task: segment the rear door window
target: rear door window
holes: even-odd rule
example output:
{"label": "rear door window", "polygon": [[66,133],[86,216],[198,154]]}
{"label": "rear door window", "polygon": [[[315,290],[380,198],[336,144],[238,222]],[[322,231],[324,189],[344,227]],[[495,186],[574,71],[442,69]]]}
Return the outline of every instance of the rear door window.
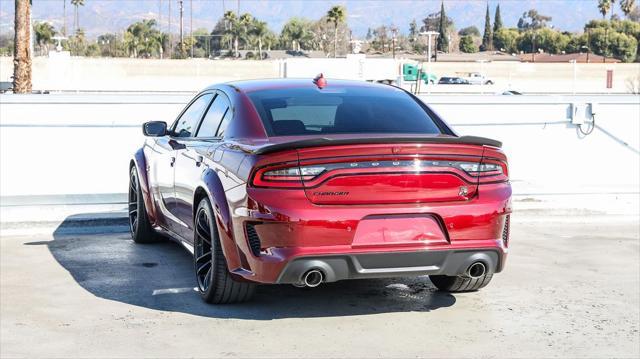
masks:
{"label": "rear door window", "polygon": [[178,120],[173,130],[174,136],[177,137],[194,137],[196,129],[203,115],[213,96],[213,94],[204,94],[191,103],[187,109],[183,113]]}
{"label": "rear door window", "polygon": [[201,124],[196,137],[216,137],[216,134],[219,127],[225,114],[228,110],[230,106],[228,101],[225,96],[219,94],[209,108]]}
{"label": "rear door window", "polygon": [[231,108],[229,108],[226,112],[223,118],[216,135],[218,137],[224,137],[225,132],[229,124],[232,119],[233,115]]}

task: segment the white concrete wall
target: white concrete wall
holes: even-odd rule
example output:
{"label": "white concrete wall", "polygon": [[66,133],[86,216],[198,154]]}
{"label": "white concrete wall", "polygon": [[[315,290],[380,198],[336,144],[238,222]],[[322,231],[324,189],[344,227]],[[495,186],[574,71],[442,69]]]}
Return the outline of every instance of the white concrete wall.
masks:
{"label": "white concrete wall", "polygon": [[[516,193],[640,193],[640,98],[636,96],[584,96],[580,97],[528,96],[454,96],[432,95],[422,97],[455,128],[459,134],[479,135],[501,140],[510,161],[511,175]],[[124,193],[127,187],[127,166],[129,158],[142,142],[141,123],[151,120],[171,121],[189,99],[188,95],[0,95],[0,196],[31,195]],[[582,136],[568,118],[568,107],[572,103],[597,103],[596,128],[592,135]]]}
{"label": "white concrete wall", "polygon": [[[286,63],[280,60],[251,61],[243,60],[206,60],[202,59],[170,60],[115,58],[85,58],[81,57],[59,58],[35,57],[33,63],[33,85],[36,90],[93,91],[196,91],[212,83],[243,79],[276,78],[286,76],[312,78],[322,72],[329,78],[367,78],[372,74],[395,79],[404,60],[360,58],[287,59]],[[553,63],[492,62],[483,64],[471,62],[437,62],[429,64],[432,73],[438,76],[456,76],[466,72],[483,72],[496,83],[491,86],[460,86],[438,85],[431,88],[421,87],[423,91],[444,92],[477,92],[494,93],[508,89],[536,93],[610,93],[628,93],[632,81],[636,88],[640,87],[640,63],[616,64],[589,63],[585,64]],[[0,56],[0,81],[8,81],[13,72],[12,58]],[[606,88],[606,70],[614,70],[612,90]]]}

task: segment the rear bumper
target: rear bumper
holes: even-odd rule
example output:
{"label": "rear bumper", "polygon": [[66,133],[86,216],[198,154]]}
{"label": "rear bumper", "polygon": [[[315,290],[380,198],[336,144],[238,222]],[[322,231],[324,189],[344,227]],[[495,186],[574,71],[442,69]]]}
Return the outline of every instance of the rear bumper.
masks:
{"label": "rear bumper", "polygon": [[482,262],[491,274],[502,270],[507,253],[497,248],[493,250],[482,249],[474,250],[448,250],[409,252],[398,252],[320,256],[303,257],[294,259],[287,264],[275,283],[288,284],[301,284],[304,274],[311,270],[321,270],[325,282],[334,282],[339,280],[412,276],[425,275],[464,275],[471,264],[478,262]]}
{"label": "rear bumper", "polygon": [[[462,275],[474,259],[483,260],[489,272],[500,272],[504,266],[509,244],[503,237],[507,217],[511,212],[510,200],[511,190],[508,183],[483,185],[479,195],[468,201],[429,203],[412,203],[392,205],[342,206],[317,205],[311,204],[301,190],[271,190],[239,187],[226,193],[228,197],[237,199],[229,202],[233,228],[230,232],[220,232],[230,271],[245,280],[261,283],[299,283],[300,275],[313,267],[324,268],[326,281],[362,278],[397,277],[417,275]],[[381,240],[379,227],[386,227],[385,233],[402,238],[405,229],[412,233],[410,241]],[[408,220],[391,221],[383,226],[369,226],[371,218],[412,218]],[[424,227],[420,236],[413,236]]]}

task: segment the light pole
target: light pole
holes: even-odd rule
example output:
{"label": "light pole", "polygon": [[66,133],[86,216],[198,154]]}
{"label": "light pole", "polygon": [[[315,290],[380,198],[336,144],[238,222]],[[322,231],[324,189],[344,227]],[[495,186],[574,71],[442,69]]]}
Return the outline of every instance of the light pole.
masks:
{"label": "light pole", "polygon": [[392,27],[391,29],[392,35],[392,54],[394,60],[395,58],[396,40],[398,30],[396,27]]}
{"label": "light pole", "polygon": [[572,60],[568,61],[573,64],[573,77],[572,92],[574,96],[576,93],[576,87],[577,69],[577,63],[576,59],[572,59]]}
{"label": "light pole", "polygon": [[[439,32],[432,31],[428,31],[426,32],[422,32],[418,34],[422,36],[427,36],[428,40],[428,51],[427,55],[428,59],[427,72],[426,79],[427,77],[427,85],[428,93],[430,93],[430,80],[429,80],[431,73],[431,68],[432,46],[432,38],[437,39]],[[422,79],[418,78],[418,82]]]}

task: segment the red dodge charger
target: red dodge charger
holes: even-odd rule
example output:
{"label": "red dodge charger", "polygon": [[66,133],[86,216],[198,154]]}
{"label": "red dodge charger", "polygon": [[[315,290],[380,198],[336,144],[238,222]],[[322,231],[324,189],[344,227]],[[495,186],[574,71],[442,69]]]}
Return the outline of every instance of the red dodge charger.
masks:
{"label": "red dodge charger", "polygon": [[164,122],[146,122],[142,128],[147,140],[130,161],[129,217],[133,241],[146,244],[162,236],[179,242],[193,254],[197,287],[204,300],[213,304],[247,301],[254,292],[256,284],[288,284],[310,287],[337,280],[427,275],[439,290],[455,292],[477,290],[487,285],[494,274],[503,270],[509,243],[510,187],[507,162],[499,141],[479,137],[459,136],[435,113],[414,95],[393,86],[351,81],[317,79],[240,81],[211,86],[198,94],[169,126]]}

